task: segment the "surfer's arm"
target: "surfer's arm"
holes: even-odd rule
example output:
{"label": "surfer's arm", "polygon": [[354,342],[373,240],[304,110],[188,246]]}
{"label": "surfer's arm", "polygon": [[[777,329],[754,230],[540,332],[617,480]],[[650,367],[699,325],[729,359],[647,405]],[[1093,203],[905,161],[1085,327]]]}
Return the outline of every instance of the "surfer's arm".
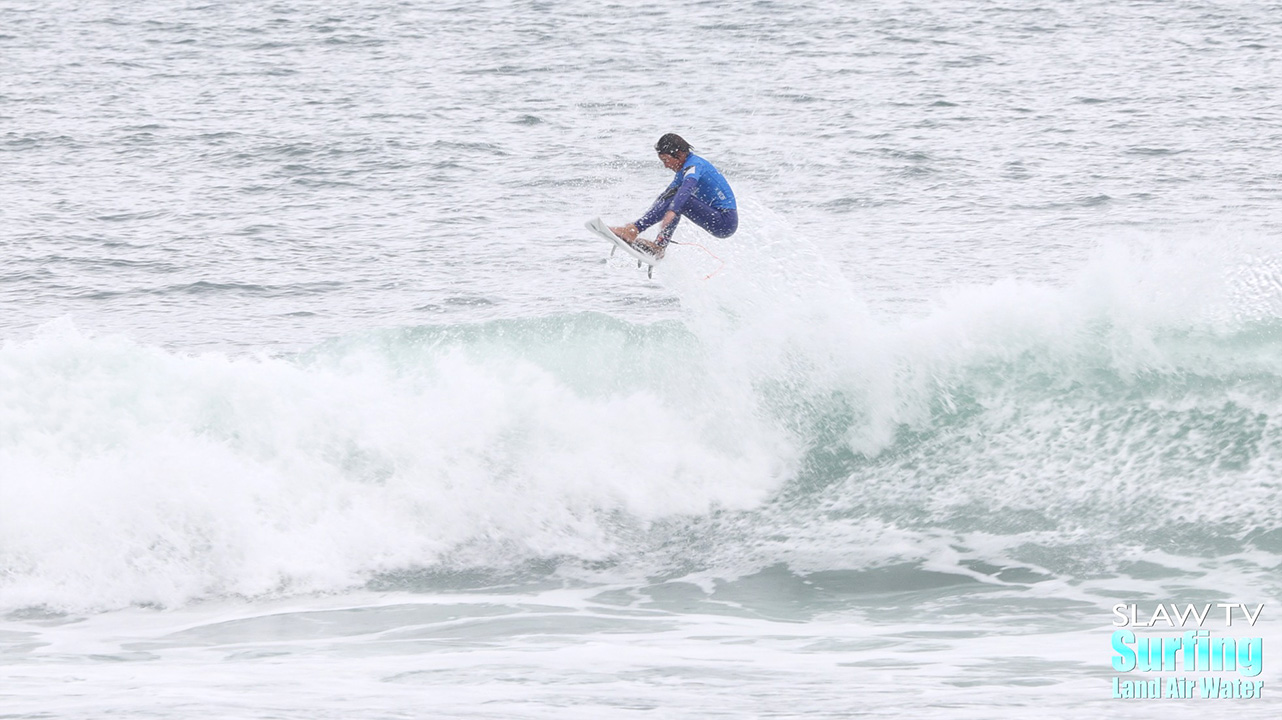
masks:
{"label": "surfer's arm", "polygon": [[698,165],[692,164],[686,166],[674,180],[674,184],[679,184],[670,206],[671,212],[679,215],[684,207],[688,199],[694,192],[698,185],[701,173]]}
{"label": "surfer's arm", "polygon": [[695,173],[689,173],[682,181],[670,205],[661,222],[661,229],[666,227],[675,220],[680,213],[686,203],[687,199],[692,195],[698,183],[698,179]]}

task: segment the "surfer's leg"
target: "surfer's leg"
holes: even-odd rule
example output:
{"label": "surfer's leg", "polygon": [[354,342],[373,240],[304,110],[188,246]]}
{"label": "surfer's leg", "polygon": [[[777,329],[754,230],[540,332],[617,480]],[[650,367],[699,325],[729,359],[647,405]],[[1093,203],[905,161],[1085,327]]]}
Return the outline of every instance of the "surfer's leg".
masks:
{"label": "surfer's leg", "polygon": [[737,229],[738,221],[737,210],[731,209],[715,208],[694,197],[689,197],[680,215],[685,216],[715,237],[724,238],[733,234]]}
{"label": "surfer's leg", "polygon": [[[715,208],[694,197],[689,197],[680,213],[664,228],[660,231],[652,245],[660,251],[668,245],[682,217],[687,217],[715,237],[722,238],[728,237],[736,231],[738,222],[737,210]],[[665,205],[663,212],[668,211]]]}
{"label": "surfer's leg", "polygon": [[658,233],[654,244],[660,248],[664,248],[670,242],[673,235],[682,216],[678,214],[669,224]]}

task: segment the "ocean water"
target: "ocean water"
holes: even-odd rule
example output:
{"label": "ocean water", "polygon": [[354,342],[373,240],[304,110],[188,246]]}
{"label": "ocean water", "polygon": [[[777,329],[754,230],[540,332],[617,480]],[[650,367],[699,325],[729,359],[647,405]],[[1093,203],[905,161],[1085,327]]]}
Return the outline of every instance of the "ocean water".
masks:
{"label": "ocean water", "polygon": [[[1277,717],[1282,605],[1282,9],[1266,3],[1154,2],[993,3],[976,0],[837,2],[119,2],[0,3],[0,718],[1042,718]],[[1255,623],[1211,609],[1211,635],[1264,640],[1261,673],[1168,671],[1160,675],[1265,681],[1259,699],[1116,699],[1113,666],[1114,604],[1147,621],[1157,603],[1264,605]],[[741,202],[740,232],[720,241],[687,224],[652,280],[582,228],[586,219],[633,220],[670,178],[650,148],[667,131],[679,132],[727,175]]]}

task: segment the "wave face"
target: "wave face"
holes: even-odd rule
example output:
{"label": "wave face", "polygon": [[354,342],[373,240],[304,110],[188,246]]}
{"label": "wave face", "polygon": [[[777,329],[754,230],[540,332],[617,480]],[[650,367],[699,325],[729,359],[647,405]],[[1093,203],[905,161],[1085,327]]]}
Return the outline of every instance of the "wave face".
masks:
{"label": "wave face", "polygon": [[819,261],[798,259],[704,282],[702,269],[672,270],[686,310],[683,320],[637,323],[593,313],[371,331],[335,339],[292,358],[181,354],[115,337],[89,337],[64,320],[0,349],[0,590],[5,608],[103,609],[133,604],[178,605],[209,597],[279,595],[394,583],[433,583],[441,571],[738,576],[783,563],[799,572],[864,570],[898,564],[977,571],[1019,565],[1039,573],[1079,578],[1167,572],[1177,559],[1282,551],[1282,428],[1282,261],[1253,251],[1117,245],[1099,251],[1075,277],[1059,285],[1005,281],[956,291],[920,318],[880,322]]}

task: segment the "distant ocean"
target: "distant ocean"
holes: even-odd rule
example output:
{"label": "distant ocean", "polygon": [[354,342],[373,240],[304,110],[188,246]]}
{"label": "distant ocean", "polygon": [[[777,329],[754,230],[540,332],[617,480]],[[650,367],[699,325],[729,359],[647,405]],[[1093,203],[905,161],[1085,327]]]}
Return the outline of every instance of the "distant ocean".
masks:
{"label": "distant ocean", "polygon": [[[1189,2],[610,2],[51,2],[0,7],[0,718],[235,719],[416,718],[1278,718],[1282,604],[1282,13],[1276,4]],[[686,223],[652,280],[582,227],[585,220],[633,221],[671,179],[652,149],[661,133],[678,132],[726,175],[740,200],[740,232],[721,241]],[[1186,664],[1119,671],[1127,649],[1200,629],[1216,639],[1261,639],[1264,652],[1214,670]],[[1264,683],[1261,698],[1168,697],[1179,682]],[[1144,624],[1169,604],[1211,606],[1205,625]],[[1113,697],[1152,687],[1162,698]]]}

